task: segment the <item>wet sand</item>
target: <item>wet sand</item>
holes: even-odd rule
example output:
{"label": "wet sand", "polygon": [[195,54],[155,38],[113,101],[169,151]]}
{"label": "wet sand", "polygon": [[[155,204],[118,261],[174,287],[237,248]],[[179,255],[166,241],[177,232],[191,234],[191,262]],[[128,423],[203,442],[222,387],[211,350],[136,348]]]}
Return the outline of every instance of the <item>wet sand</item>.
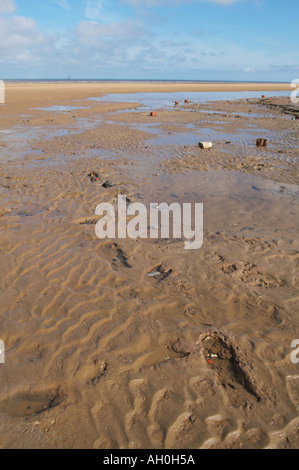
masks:
{"label": "wet sand", "polygon": [[[6,105],[0,107],[0,194],[1,250],[0,337],[6,344],[6,363],[0,365],[0,448],[93,448],[114,449],[152,448],[156,449],[239,448],[298,448],[299,365],[291,362],[291,341],[298,337],[298,230],[299,210],[298,143],[299,109],[287,98],[262,98],[201,103],[191,102],[157,110],[155,118],[138,103],[100,102],[86,99],[108,93],[199,91],[196,86],[177,84],[115,84],[7,85]],[[95,234],[95,207],[102,202],[116,203],[118,194],[126,194],[132,202],[204,202],[204,243],[200,250],[185,250],[183,240],[99,240]],[[198,141],[213,141],[212,150],[200,150]],[[268,138],[268,147],[259,148],[254,145],[258,137]],[[263,85],[258,91],[281,90],[284,85]],[[64,105],[63,111],[37,109]],[[88,176],[92,170],[100,175],[93,183]],[[102,186],[107,179],[115,185],[107,189]]]}

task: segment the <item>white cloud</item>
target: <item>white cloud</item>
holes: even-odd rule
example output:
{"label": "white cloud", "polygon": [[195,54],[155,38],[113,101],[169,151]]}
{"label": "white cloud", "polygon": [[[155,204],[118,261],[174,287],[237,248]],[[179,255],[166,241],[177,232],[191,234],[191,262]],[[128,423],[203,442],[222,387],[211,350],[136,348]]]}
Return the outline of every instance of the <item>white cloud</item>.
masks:
{"label": "white cloud", "polygon": [[85,3],[85,10],[84,14],[86,18],[97,21],[106,22],[113,22],[118,20],[118,15],[115,11],[115,4],[109,1],[99,0],[85,0],[84,5]]}
{"label": "white cloud", "polygon": [[0,16],[0,37],[1,51],[0,60],[2,72],[5,75],[11,64],[15,64],[19,67],[25,67],[21,64],[25,64],[26,69],[30,70],[31,63],[42,62],[53,45],[52,37],[39,30],[38,26],[34,19],[15,15],[11,15],[7,17]]}
{"label": "white cloud", "polygon": [[71,9],[71,7],[69,1],[70,0],[52,0],[52,2],[62,8],[67,11]]}
{"label": "white cloud", "polygon": [[100,20],[103,10],[103,0],[99,1],[91,0],[89,0],[85,2],[85,17],[89,19],[96,20]]}
{"label": "white cloud", "polygon": [[28,18],[19,16],[14,16],[9,18],[4,18],[0,17],[0,32],[1,54],[2,55],[9,51],[14,51],[16,52],[21,51],[30,46],[40,43],[43,38],[43,33],[38,32],[36,22],[32,18]]}
{"label": "white cloud", "polygon": [[[124,9],[115,8],[116,0],[84,0],[85,16],[86,20],[61,33],[46,33],[34,19],[19,16],[15,13],[16,7],[14,0],[0,0],[0,35],[1,53],[0,57],[1,69],[6,76],[41,77],[61,77],[71,75],[75,77],[146,78],[197,77],[205,74],[212,76],[223,73],[227,75],[244,77],[246,73],[253,77],[260,72],[269,73],[273,70],[291,73],[299,63],[298,52],[292,51],[278,55],[271,42],[258,48],[248,41],[248,47],[242,47],[238,40],[225,41],[220,31],[212,33],[201,31],[197,32],[181,30],[176,36],[173,30],[157,26],[157,18],[147,11],[144,20],[137,20],[135,15],[130,19],[123,19]],[[124,3],[140,7],[166,6],[171,7],[175,5],[207,2],[224,7],[246,0],[118,0]],[[49,0],[53,3],[66,10],[71,7],[71,0]],[[163,29],[161,33],[156,32]]]}
{"label": "white cloud", "polygon": [[79,43],[84,44],[89,46],[96,45],[98,40],[104,38],[117,41],[121,38],[127,42],[133,39],[133,40],[144,37],[148,34],[140,21],[128,20],[101,24],[95,21],[84,21],[79,23],[76,28],[78,36]]}
{"label": "white cloud", "polygon": [[0,0],[0,14],[5,13],[13,13],[16,9],[16,5],[14,0]]}

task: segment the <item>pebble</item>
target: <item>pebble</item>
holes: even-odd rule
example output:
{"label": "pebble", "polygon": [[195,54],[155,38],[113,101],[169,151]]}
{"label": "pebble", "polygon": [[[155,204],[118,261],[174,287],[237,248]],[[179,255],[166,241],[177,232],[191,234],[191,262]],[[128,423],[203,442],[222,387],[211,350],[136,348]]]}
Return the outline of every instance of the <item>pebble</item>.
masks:
{"label": "pebble", "polygon": [[103,186],[101,187],[108,188],[115,186],[115,184],[111,183],[113,182],[107,181],[101,185]]}
{"label": "pebble", "polygon": [[199,147],[203,149],[211,149],[213,145],[212,142],[199,142]]}

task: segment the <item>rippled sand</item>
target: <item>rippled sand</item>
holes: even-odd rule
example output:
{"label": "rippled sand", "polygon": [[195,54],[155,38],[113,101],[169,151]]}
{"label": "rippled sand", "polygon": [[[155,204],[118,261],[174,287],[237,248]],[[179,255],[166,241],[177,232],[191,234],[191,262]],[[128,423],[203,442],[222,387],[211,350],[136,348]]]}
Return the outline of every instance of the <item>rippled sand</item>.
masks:
{"label": "rippled sand", "polygon": [[[22,101],[20,88],[7,90],[7,104],[1,108],[0,152],[1,156],[0,187],[1,256],[0,335],[6,346],[6,364],[0,364],[1,391],[0,396],[0,447],[5,448],[294,448],[298,447],[298,428],[299,384],[298,365],[291,362],[291,341],[298,337],[298,206],[298,120],[293,119],[297,111],[288,98],[256,99],[207,103],[182,103],[169,109],[160,109],[155,119],[138,104],[87,101],[95,89],[52,90],[42,102],[44,88],[25,93]],[[204,242],[201,250],[184,250],[183,240],[99,240],[95,235],[95,207],[102,201],[116,203],[118,194],[126,194],[132,202],[204,202]],[[47,106],[68,106],[84,107],[61,112],[36,109]],[[201,150],[197,145],[200,140],[212,140],[212,150]],[[256,137],[268,138],[268,147],[256,148]],[[99,180],[91,182],[88,174],[92,171],[99,173]],[[104,189],[101,184],[108,180],[116,186]],[[158,270],[164,274],[160,276],[147,276]]]}

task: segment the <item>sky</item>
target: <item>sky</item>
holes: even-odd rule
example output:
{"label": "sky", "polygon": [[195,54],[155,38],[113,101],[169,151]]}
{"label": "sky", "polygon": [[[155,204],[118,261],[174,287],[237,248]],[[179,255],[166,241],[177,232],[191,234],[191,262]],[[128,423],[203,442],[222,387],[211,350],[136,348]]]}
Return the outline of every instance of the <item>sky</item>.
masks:
{"label": "sky", "polygon": [[0,0],[0,79],[102,79],[218,80],[271,81],[289,82],[299,77],[299,0],[42,0]]}

